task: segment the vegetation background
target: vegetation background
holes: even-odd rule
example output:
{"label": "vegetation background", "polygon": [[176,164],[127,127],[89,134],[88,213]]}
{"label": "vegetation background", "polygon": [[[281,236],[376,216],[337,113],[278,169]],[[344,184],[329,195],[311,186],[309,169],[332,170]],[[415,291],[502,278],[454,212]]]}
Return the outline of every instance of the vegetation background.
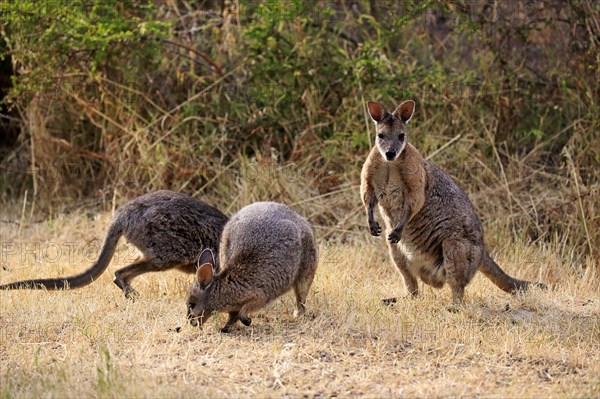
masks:
{"label": "vegetation background", "polygon": [[[230,214],[256,199],[287,202],[316,225],[323,257],[314,296],[314,319],[288,324],[286,301],[277,304],[239,339],[184,329],[183,337],[163,329],[160,320],[178,323],[186,284],[173,285],[173,275],[148,277],[146,287],[162,286],[164,297],[148,291],[138,303],[125,305],[106,275],[106,284],[59,296],[42,293],[1,293],[0,396],[74,396],[94,390],[96,396],[175,394],[296,396],[367,395],[523,395],[595,396],[599,394],[600,307],[600,3],[592,0],[431,1],[146,1],[0,0],[0,202],[1,280],[77,272],[90,262],[89,255],[40,257],[39,244],[101,241],[112,209],[131,198],[151,190],[169,188],[202,198]],[[447,291],[427,291],[423,302],[413,302],[399,310],[378,308],[378,299],[403,289],[381,242],[369,236],[358,192],[360,169],[373,141],[374,129],[365,110],[366,100],[377,100],[391,108],[409,97],[418,103],[409,138],[422,153],[458,179],[469,194],[484,223],[488,245],[511,274],[556,285],[553,290],[501,303],[507,296],[476,281],[467,291],[475,305],[459,316],[443,312]],[[222,364],[217,355],[205,362],[197,357],[216,349],[256,365],[256,379],[233,364],[197,373],[190,363]],[[144,338],[121,340],[119,316],[138,327]],[[47,307],[55,297],[62,317],[45,319],[36,304],[41,299]],[[152,370],[156,358],[185,368],[181,373]],[[53,365],[46,341],[65,350],[62,366]],[[85,328],[78,322],[112,312],[119,317]],[[382,375],[389,364],[414,370],[387,380]],[[146,368],[169,387],[162,390],[141,378]],[[515,328],[528,339],[497,347]],[[400,316],[426,329],[393,328]],[[447,392],[428,383],[444,383],[464,379]],[[417,332],[439,330],[431,340],[415,338]],[[127,350],[127,341],[144,348],[135,357]],[[306,362],[307,373],[291,373],[297,362]],[[163,354],[153,352],[157,339],[170,349]],[[181,340],[199,345],[182,354]],[[246,388],[231,383],[232,375],[242,376]],[[332,376],[351,374],[351,385]],[[245,344],[263,362],[242,351]],[[76,353],[89,354],[81,367]],[[70,309],[71,302],[85,303],[85,308]],[[206,381],[223,382],[207,391]],[[469,342],[460,332],[468,324]],[[313,364],[331,367],[331,375]],[[35,328],[27,322],[39,318]]]}

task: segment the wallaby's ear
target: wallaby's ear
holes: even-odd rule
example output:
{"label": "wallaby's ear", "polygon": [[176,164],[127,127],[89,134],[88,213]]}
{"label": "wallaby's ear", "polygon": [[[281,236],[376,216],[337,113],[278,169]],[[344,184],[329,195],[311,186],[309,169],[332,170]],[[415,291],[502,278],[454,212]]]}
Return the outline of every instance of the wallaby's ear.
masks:
{"label": "wallaby's ear", "polygon": [[399,116],[403,123],[408,123],[412,117],[413,114],[415,109],[415,102],[412,100],[408,100],[403,102],[394,110],[393,115],[395,115]]}
{"label": "wallaby's ear", "polygon": [[207,248],[208,249],[203,250],[198,261],[198,266],[202,266],[204,264],[210,264],[214,266],[214,258],[213,253],[211,249]]}
{"label": "wallaby's ear", "polygon": [[369,101],[367,104],[370,116],[375,123],[379,123],[383,118],[385,115],[385,111],[384,107],[380,103],[372,102]]}
{"label": "wallaby's ear", "polygon": [[203,289],[207,287],[212,282],[213,278],[213,266],[209,263],[205,263],[200,266],[197,271],[196,274],[198,282]]}
{"label": "wallaby's ear", "polygon": [[200,284],[201,288],[205,288],[212,282],[214,271],[214,259],[212,251],[209,249],[205,249],[200,256],[198,263],[198,267],[196,273],[197,279]]}

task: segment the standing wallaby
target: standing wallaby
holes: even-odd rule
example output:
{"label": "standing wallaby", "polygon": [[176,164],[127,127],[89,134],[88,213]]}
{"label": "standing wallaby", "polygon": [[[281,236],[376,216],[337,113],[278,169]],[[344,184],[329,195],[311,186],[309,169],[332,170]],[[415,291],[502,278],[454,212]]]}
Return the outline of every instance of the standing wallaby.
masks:
{"label": "standing wallaby", "polygon": [[[478,269],[502,290],[512,293],[526,289],[532,283],[515,279],[506,274],[492,259],[485,247],[482,226],[472,204],[465,193],[449,175],[432,163],[424,159],[408,141],[407,124],[413,115],[415,103],[410,100],[401,103],[390,115],[380,103],[368,102],[369,113],[376,125],[376,143],[363,166],[361,176],[361,197],[367,212],[369,228],[372,235],[380,236],[381,228],[374,218],[374,207],[378,204],[385,224],[391,258],[402,275],[409,293],[415,297],[418,293],[417,277],[427,284],[440,289],[446,281],[450,285],[454,304],[462,302],[465,287],[471,280]],[[396,299],[392,298],[383,302],[393,303]]]}
{"label": "standing wallaby", "polygon": [[199,255],[207,247],[218,253],[220,235],[228,218],[217,209],[201,201],[184,194],[165,190],[161,190],[143,195],[128,202],[118,208],[108,229],[103,246],[97,261],[87,270],[75,276],[58,278],[25,280],[0,286],[1,290],[20,289],[37,289],[62,290],[82,287],[91,283],[105,271],[113,256],[119,239],[122,235],[143,253],[142,259],[115,272],[115,284],[122,289],[127,299],[135,292],[130,285],[130,281],[141,274],[175,268],[188,273],[194,273]]}
{"label": "standing wallaby", "polygon": [[297,309],[296,314],[301,315],[305,310],[305,302],[316,271],[318,258],[318,248],[311,225],[288,207],[282,204],[271,202],[257,202],[241,209],[225,226],[221,240],[220,271],[215,271],[213,253],[209,250],[205,250],[200,257],[197,277],[190,290],[187,302],[189,321],[194,326],[201,326],[215,312],[229,312],[229,318],[221,332],[228,332],[238,319],[246,326],[250,326],[251,320],[248,314],[260,308],[293,288],[296,296]]}

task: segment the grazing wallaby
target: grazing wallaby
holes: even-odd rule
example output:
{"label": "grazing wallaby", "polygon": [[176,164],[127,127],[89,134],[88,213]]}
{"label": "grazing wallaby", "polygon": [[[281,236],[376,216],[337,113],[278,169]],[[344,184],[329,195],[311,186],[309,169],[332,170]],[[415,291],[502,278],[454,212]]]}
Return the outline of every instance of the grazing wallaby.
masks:
{"label": "grazing wallaby", "polygon": [[161,190],[143,195],[128,202],[118,208],[108,229],[103,246],[97,261],[88,269],[77,275],[69,277],[27,280],[1,285],[1,290],[18,289],[37,289],[62,290],[82,287],[91,283],[105,271],[114,254],[119,238],[123,236],[143,253],[142,259],[115,272],[115,284],[122,289],[126,297],[130,297],[135,291],[130,285],[130,281],[141,274],[175,268],[188,273],[194,273],[199,255],[207,247],[218,252],[220,236],[228,218],[217,209],[201,201],[184,194],[165,190]]}
{"label": "grazing wallaby", "polygon": [[228,332],[238,319],[248,327],[251,322],[249,313],[260,308],[293,288],[295,293],[297,306],[296,315],[304,314],[305,302],[316,271],[318,258],[318,248],[311,225],[288,207],[282,204],[271,202],[258,202],[245,207],[232,217],[223,230],[220,246],[220,271],[215,271],[213,255],[210,250],[205,250],[200,257],[197,277],[190,290],[187,302],[188,317],[192,326],[201,326],[215,312],[229,312],[229,318],[221,332]]}
{"label": "grazing wallaby", "polygon": [[[401,103],[390,115],[380,103],[368,102],[368,111],[376,126],[376,143],[363,166],[361,176],[361,197],[367,212],[369,229],[372,235],[380,236],[381,228],[374,218],[374,207],[378,204],[385,224],[391,258],[402,275],[409,293],[415,297],[418,293],[417,277],[427,284],[440,289],[446,281],[450,285],[454,304],[462,302],[465,287],[471,280],[477,270],[481,270],[491,281],[504,291],[512,293],[526,289],[532,283],[515,279],[506,274],[492,259],[485,247],[482,226],[472,204],[463,190],[449,175],[432,163],[424,159],[408,141],[407,124],[413,115],[415,103],[410,100]],[[392,303],[396,300],[391,298],[383,302]]]}

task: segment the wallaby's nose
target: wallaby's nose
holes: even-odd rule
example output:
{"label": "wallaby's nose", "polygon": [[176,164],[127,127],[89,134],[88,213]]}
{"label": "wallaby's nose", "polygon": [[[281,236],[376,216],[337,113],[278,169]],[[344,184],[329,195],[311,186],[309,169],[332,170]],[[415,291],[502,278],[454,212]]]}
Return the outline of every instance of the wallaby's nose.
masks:
{"label": "wallaby's nose", "polygon": [[392,161],[395,157],[396,156],[396,152],[394,151],[386,151],[386,153],[385,154],[388,161]]}

